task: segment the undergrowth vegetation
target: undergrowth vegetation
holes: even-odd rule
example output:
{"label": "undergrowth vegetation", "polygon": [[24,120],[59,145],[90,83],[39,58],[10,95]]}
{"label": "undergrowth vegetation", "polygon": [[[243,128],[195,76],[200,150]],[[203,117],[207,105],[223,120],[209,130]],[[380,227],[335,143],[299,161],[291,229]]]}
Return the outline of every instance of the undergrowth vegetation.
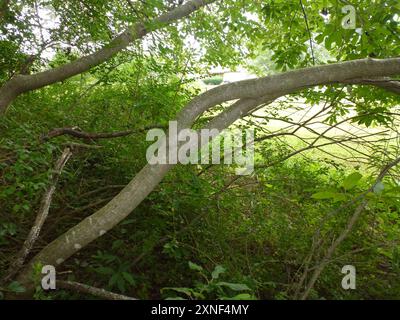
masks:
{"label": "undergrowth vegetation", "polygon": [[[255,170],[251,175],[235,176],[235,167],[227,165],[177,165],[133,211],[115,227],[76,251],[57,268],[57,280],[74,281],[139,299],[400,299],[400,166],[388,166],[399,154],[399,96],[383,89],[347,81],[314,87],[305,86],[301,91],[284,95],[272,103],[262,104],[236,121],[228,129],[255,129]],[[151,143],[145,139],[149,128],[166,128],[182,109],[199,94],[224,82],[223,76],[209,72],[214,65],[232,70],[243,65],[259,76],[268,76],[313,65],[367,58],[385,59],[399,55],[398,2],[389,0],[373,5],[368,1],[359,0],[361,31],[340,28],[341,10],[337,1],[304,1],[309,20],[297,1],[238,1],[230,0],[195,13],[187,21],[156,30],[141,43],[133,41],[127,49],[88,71],[18,96],[0,120],[0,279],[6,277],[34,222],[54,172],[55,164],[65,148],[72,149],[72,155],[59,174],[47,219],[27,258],[32,258],[46,246],[111,201],[147,163],[146,151]],[[133,2],[140,14],[132,16],[124,1],[80,1],[76,8],[54,1],[45,2],[61,19],[49,44],[38,41],[33,6],[12,4],[4,20],[0,15],[0,86],[20,72],[27,46],[40,52],[27,73],[58,68],[107,44],[115,35],[142,18],[173,10],[172,1]],[[45,291],[39,285],[40,265],[35,265],[36,299],[93,299],[91,294],[64,289]],[[75,132],[96,133],[129,132],[118,137],[99,139],[77,137],[69,134],[51,135],[58,128],[67,128]],[[347,265],[356,266],[357,290],[344,290],[342,268]],[[228,107],[226,102],[215,106],[197,118],[194,127],[198,128]],[[0,283],[0,298],[26,290],[16,278],[7,283]],[[40,56],[46,47],[52,51],[51,59]],[[377,79],[395,85],[399,80]],[[193,49],[185,42],[197,40]]]}
{"label": "undergrowth vegetation", "polygon": [[[350,202],[371,185],[376,169],[362,170],[357,166],[335,162],[316,152],[292,158],[228,184],[234,175],[229,166],[179,166],[169,173],[156,190],[116,228],[82,250],[63,266],[60,277],[83,282],[140,298],[208,298],[289,299],[296,291],[303,265],[318,231],[325,242],[316,252],[316,262],[324,249],[342,229],[357,204]],[[142,71],[129,64],[118,76],[118,83],[112,75],[104,85],[88,89],[83,97],[79,88],[95,80],[97,75],[72,79],[66,83],[26,95],[18,100],[18,113],[12,114],[2,123],[1,154],[0,222],[1,270],[6,270],[7,263],[19,248],[32,224],[54,163],[64,146],[77,140],[64,136],[46,140],[43,136],[56,127],[80,127],[89,132],[119,131],[129,129],[138,131],[126,137],[86,142],[94,148],[76,151],[62,174],[43,233],[35,248],[37,250],[112,199],[146,162],[145,126],[162,125],[197,91],[195,85],[183,84],[177,77],[170,77],[168,82],[158,82],[158,76],[131,85]],[[400,239],[398,183],[388,178],[381,189],[369,194],[370,201],[361,220],[324,272],[312,293],[313,298],[339,299],[344,298],[399,298]],[[258,147],[261,155],[257,161],[271,161],[291,152],[284,141],[266,140]],[[348,293],[341,288],[341,267],[349,263],[358,267],[358,291]],[[59,292],[50,298],[77,298],[72,292]],[[166,97],[175,99],[172,104]]]}

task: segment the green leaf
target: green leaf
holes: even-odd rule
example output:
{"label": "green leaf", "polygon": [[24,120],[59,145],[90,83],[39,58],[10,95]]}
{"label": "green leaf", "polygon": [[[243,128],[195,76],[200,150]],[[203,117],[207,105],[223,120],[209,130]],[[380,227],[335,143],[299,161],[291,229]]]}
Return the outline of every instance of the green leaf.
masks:
{"label": "green leaf", "polygon": [[26,290],[18,281],[14,281],[12,282],[8,285],[8,289],[12,291],[12,292],[19,293],[25,292]]}
{"label": "green leaf", "polygon": [[117,280],[117,285],[118,289],[122,292],[125,292],[125,282],[122,277],[118,277]]}
{"label": "green leaf", "polygon": [[323,191],[322,192],[318,192],[313,194],[311,197],[314,199],[329,199],[334,198],[336,194],[335,192]]}
{"label": "green leaf", "polygon": [[200,266],[194,263],[189,261],[188,264],[189,264],[189,268],[192,270],[199,271],[199,272],[203,271],[203,268]]}
{"label": "green leaf", "polygon": [[177,292],[182,293],[190,297],[192,296],[192,291],[194,291],[190,288],[180,287],[166,287],[161,290],[162,292],[166,290],[172,290]]}
{"label": "green leaf", "polygon": [[113,274],[109,280],[109,285],[112,287],[114,287],[117,282],[118,282],[119,278],[119,274],[118,273],[114,273],[116,274]]}
{"label": "green leaf", "polygon": [[250,294],[246,293],[242,293],[240,294],[239,294],[233,297],[227,298],[230,300],[252,300],[254,299]]}
{"label": "green leaf", "polygon": [[219,265],[217,265],[211,275],[212,275],[212,279],[218,279],[220,274],[224,273],[226,270],[223,266]]}
{"label": "green leaf", "polygon": [[125,280],[131,285],[134,285],[136,282],[131,274],[127,272],[122,272],[122,275]]}
{"label": "green leaf", "polygon": [[346,195],[342,193],[335,193],[334,198],[333,196],[333,201],[336,202],[338,202],[346,200]]}
{"label": "green leaf", "polygon": [[114,270],[112,268],[108,267],[98,267],[97,269],[96,267],[96,272],[100,274],[106,275],[110,275],[114,273]]}
{"label": "green leaf", "polygon": [[245,284],[236,283],[222,282],[218,282],[217,285],[221,286],[225,286],[235,291],[237,291],[252,290]]}
{"label": "green leaf", "polygon": [[345,190],[349,190],[355,187],[358,183],[362,177],[362,176],[359,172],[355,172],[346,177],[342,184],[342,186]]}

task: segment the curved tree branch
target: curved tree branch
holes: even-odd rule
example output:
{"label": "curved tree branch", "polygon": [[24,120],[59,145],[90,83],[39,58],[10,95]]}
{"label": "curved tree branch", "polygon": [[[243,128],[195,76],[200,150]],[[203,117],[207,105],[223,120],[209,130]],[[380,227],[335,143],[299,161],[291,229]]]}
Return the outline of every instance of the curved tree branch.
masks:
{"label": "curved tree branch", "polygon": [[75,75],[80,74],[110,59],[116,54],[124,49],[135,40],[143,38],[147,34],[154,30],[162,27],[187,16],[202,7],[217,0],[189,0],[184,4],[154,19],[149,23],[140,22],[126,30],[115,38],[105,47],[89,55],[85,56],[56,68],[30,75],[17,74],[0,88],[0,114],[4,113],[11,102],[22,93],[38,89],[51,84],[62,81]]}
{"label": "curved tree branch", "polygon": [[[281,74],[257,79],[246,80],[217,87],[202,94],[193,99],[181,112],[178,117],[178,130],[191,127],[197,117],[209,108],[219,103],[240,99],[209,122],[207,127],[222,130],[226,128],[235,121],[261,104],[298,90],[312,86],[346,82],[354,79],[383,77],[400,74],[400,58],[393,58],[381,60],[365,59],[302,69]],[[49,244],[34,257],[19,276],[18,281],[28,287],[32,285],[30,275],[33,266],[37,263],[59,265],[79,250],[104,234],[129,215],[154,189],[173,166],[169,164],[148,164],[141,170],[121,192],[102,208],[82,221]]]}
{"label": "curved tree branch", "polygon": [[350,81],[347,83],[354,84],[373,85],[380,88],[385,89],[385,90],[395,94],[400,94],[400,82],[399,80],[395,80],[388,78],[379,78],[377,79],[358,79]]}

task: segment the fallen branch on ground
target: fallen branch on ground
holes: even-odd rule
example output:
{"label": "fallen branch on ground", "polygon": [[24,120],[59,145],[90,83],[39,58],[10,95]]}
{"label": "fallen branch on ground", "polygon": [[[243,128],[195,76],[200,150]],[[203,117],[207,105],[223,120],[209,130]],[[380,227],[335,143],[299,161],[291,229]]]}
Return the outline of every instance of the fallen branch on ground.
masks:
{"label": "fallen branch on ground", "polygon": [[106,290],[94,287],[84,284],[76,282],[68,281],[57,281],[57,287],[67,289],[74,290],[82,293],[91,294],[91,295],[100,297],[104,299],[111,300],[138,300],[138,299],[131,297],[119,294],[114,293]]}
{"label": "fallen branch on ground", "polygon": [[45,193],[42,198],[41,204],[33,226],[32,227],[22,247],[13,263],[10,265],[8,274],[5,276],[3,281],[6,282],[12,279],[19,271],[23,265],[24,261],[31,251],[34,244],[38,238],[41,230],[46,219],[48,215],[50,206],[55,189],[60,175],[65,165],[72,154],[71,150],[69,148],[65,148],[62,154],[58,160],[56,164],[50,179],[50,183]]}

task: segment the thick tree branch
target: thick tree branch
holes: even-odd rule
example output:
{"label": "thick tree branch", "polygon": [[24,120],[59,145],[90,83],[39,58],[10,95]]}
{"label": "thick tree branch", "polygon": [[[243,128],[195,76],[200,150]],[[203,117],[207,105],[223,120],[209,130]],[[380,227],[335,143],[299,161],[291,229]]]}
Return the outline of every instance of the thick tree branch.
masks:
{"label": "thick tree branch", "polygon": [[[301,89],[313,86],[344,82],[352,79],[389,76],[400,74],[400,58],[380,60],[366,59],[308,68],[263,78],[242,81],[221,86],[206,92],[192,100],[181,112],[178,117],[178,130],[191,127],[196,118],[209,108],[219,103],[231,100],[240,99],[229,108],[210,121],[207,127],[223,130],[235,121],[261,104]],[[102,208],[82,221],[49,244],[31,260],[29,264],[23,271],[18,279],[22,284],[30,285],[30,274],[32,266],[39,262],[45,264],[60,265],[76,252],[107,232],[132,212],[154,189],[173,166],[169,164],[159,164],[153,165],[147,164],[121,192]]]}
{"label": "thick tree branch", "polygon": [[110,59],[116,54],[124,49],[135,40],[142,38],[150,32],[187,16],[202,7],[217,0],[189,0],[184,4],[154,19],[149,23],[138,23],[122,33],[115,38],[105,47],[93,53],[56,68],[30,75],[16,75],[9,81],[0,88],[0,114],[4,113],[11,102],[19,95],[25,92],[31,91],[69,78],[82,73]]}
{"label": "thick tree branch", "polygon": [[400,94],[400,82],[399,80],[395,80],[388,78],[384,78],[378,79],[380,78],[376,79],[357,79],[349,81],[348,83],[353,84],[373,85],[380,88],[384,89],[388,91],[396,94]]}
{"label": "thick tree branch", "polygon": [[384,77],[392,76],[400,74],[400,58],[380,59],[372,59],[368,58],[306,68],[260,78],[245,80],[222,85],[209,90],[193,99],[181,115],[181,121],[186,122],[208,110],[209,108],[226,101],[238,99],[250,99],[268,95],[275,96],[282,96],[303,89],[319,85],[356,82],[360,79]]}

